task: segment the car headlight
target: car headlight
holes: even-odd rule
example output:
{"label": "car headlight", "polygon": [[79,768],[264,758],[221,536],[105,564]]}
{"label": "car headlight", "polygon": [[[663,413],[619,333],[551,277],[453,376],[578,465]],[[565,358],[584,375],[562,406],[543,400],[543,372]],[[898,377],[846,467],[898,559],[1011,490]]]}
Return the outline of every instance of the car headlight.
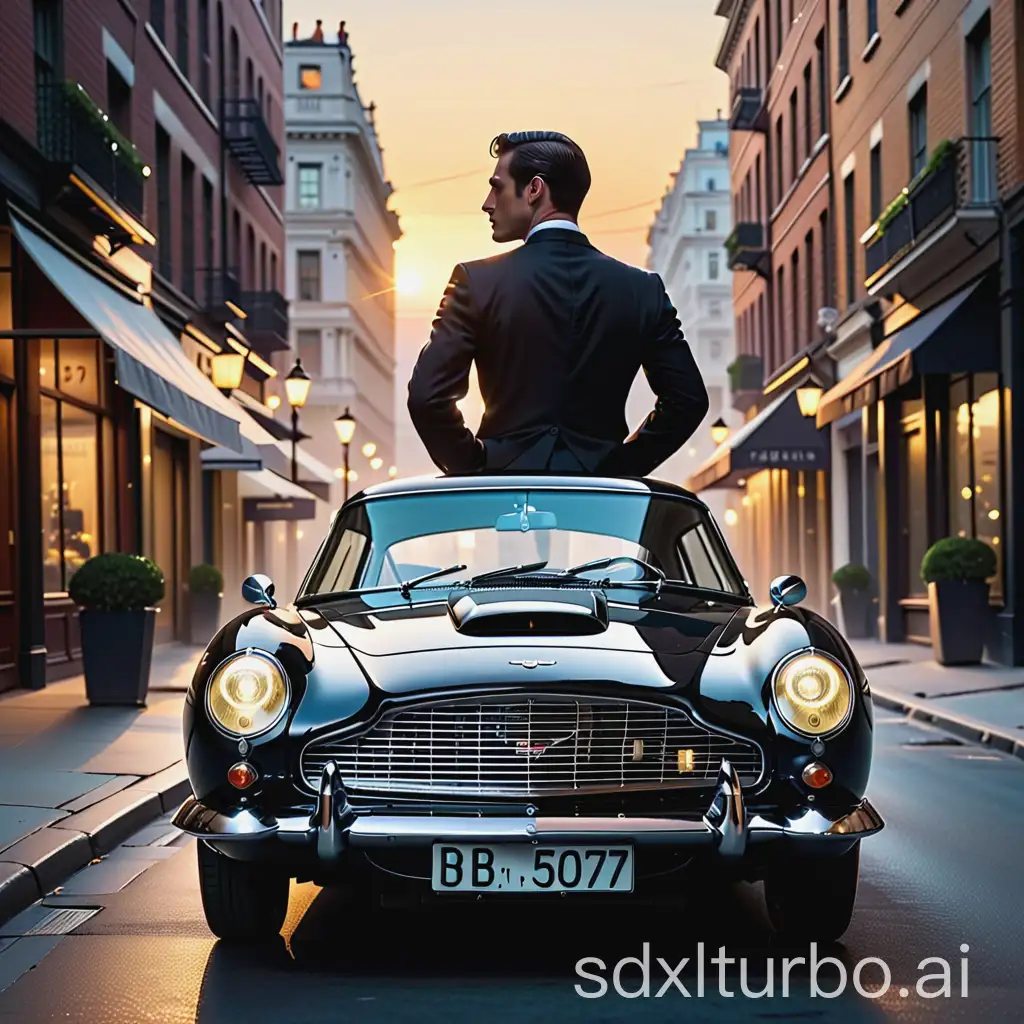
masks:
{"label": "car headlight", "polygon": [[236,655],[224,662],[212,675],[207,688],[207,710],[212,722],[224,732],[236,737],[250,737],[266,732],[278,722],[287,709],[289,697],[289,686],[285,672],[275,658],[263,652],[250,650]]}
{"label": "car headlight", "polygon": [[806,652],[798,655],[783,663],[776,671],[774,686],[775,704],[786,723],[795,730],[806,735],[817,736],[832,732],[846,723],[852,709],[852,688],[847,674],[835,660],[823,654]]}

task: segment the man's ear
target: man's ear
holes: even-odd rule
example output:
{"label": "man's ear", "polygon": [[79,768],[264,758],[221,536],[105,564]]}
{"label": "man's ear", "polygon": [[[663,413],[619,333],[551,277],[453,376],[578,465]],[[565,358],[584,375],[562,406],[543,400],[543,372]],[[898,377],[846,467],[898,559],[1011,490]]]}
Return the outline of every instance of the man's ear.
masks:
{"label": "man's ear", "polygon": [[527,195],[528,201],[532,204],[538,203],[543,197],[546,188],[546,184],[541,177],[535,175],[530,181],[527,186]]}

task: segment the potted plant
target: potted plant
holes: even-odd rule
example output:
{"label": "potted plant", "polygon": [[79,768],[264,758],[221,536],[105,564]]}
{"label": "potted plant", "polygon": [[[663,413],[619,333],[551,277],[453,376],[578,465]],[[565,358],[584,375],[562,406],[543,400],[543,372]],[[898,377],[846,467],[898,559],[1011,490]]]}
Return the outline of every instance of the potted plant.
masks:
{"label": "potted plant", "polygon": [[871,588],[872,582],[871,574],[865,566],[854,563],[849,563],[837,568],[831,577],[838,591],[845,632],[849,639],[864,639],[873,635],[869,620],[872,602]]}
{"label": "potted plant", "polygon": [[87,698],[91,704],[144,705],[148,686],[155,627],[156,606],[165,593],[164,577],[158,566],[144,557],[122,553],[105,553],[87,560],[71,579],[68,593],[80,610],[80,625]]}
{"label": "potted plant", "polygon": [[982,658],[986,623],[989,613],[989,580],[997,572],[995,551],[981,540],[953,537],[939,540],[926,553],[921,564],[921,579],[928,584],[931,638],[936,660],[942,665],[980,664]]}
{"label": "potted plant", "polygon": [[206,645],[217,631],[219,624],[223,591],[223,575],[217,567],[205,563],[193,566],[190,571],[188,588],[190,597],[190,639],[193,644]]}

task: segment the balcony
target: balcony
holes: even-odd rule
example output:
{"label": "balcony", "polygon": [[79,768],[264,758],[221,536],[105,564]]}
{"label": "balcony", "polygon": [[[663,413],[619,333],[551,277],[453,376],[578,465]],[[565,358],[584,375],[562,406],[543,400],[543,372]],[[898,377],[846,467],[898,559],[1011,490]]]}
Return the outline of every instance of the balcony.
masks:
{"label": "balcony", "polygon": [[289,323],[287,299],[275,290],[244,291],[241,296],[241,305],[245,312],[244,333],[250,345],[262,355],[267,356],[274,352],[289,349],[288,329]]}
{"label": "balcony", "polygon": [[280,151],[266,122],[259,101],[254,99],[225,99],[222,103],[222,121],[225,143],[252,185],[279,186],[285,182],[280,168]]}
{"label": "balcony", "polygon": [[82,86],[75,82],[61,82],[38,86],[37,91],[38,146],[45,159],[60,169],[61,180],[70,177],[79,197],[86,201],[91,212],[108,223],[112,221],[136,243],[153,242],[153,236],[137,221],[142,217],[144,206],[144,182],[150,171],[132,143],[120,133],[109,119],[92,100]]}
{"label": "balcony", "polygon": [[765,242],[763,224],[749,222],[739,222],[724,243],[728,258],[728,265],[731,270],[747,270],[768,278],[769,255]]}
{"label": "balcony", "polygon": [[744,353],[738,355],[727,369],[729,375],[732,407],[745,414],[761,398],[764,374],[762,357],[752,354]]}
{"label": "balcony", "polygon": [[730,131],[757,132],[766,132],[768,123],[767,112],[764,102],[763,90],[759,87],[741,87],[736,90],[729,122]]}
{"label": "balcony", "polygon": [[865,246],[866,288],[871,296],[896,293],[913,298],[944,275],[998,236],[997,138],[963,138],[939,144],[926,166],[860,239]]}
{"label": "balcony", "polygon": [[222,322],[241,318],[245,312],[242,303],[242,293],[237,270],[233,268],[203,268],[196,271],[200,286],[198,293],[199,304],[204,313],[215,321]]}

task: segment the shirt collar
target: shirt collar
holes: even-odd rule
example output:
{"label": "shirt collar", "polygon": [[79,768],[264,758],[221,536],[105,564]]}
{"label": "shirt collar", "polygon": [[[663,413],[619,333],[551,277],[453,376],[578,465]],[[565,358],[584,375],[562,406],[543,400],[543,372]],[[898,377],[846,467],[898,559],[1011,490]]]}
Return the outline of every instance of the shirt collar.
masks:
{"label": "shirt collar", "polygon": [[535,233],[542,230],[557,228],[566,230],[570,230],[582,233],[581,229],[575,222],[565,219],[552,219],[540,223],[531,228],[527,235],[525,240],[527,240]]}

